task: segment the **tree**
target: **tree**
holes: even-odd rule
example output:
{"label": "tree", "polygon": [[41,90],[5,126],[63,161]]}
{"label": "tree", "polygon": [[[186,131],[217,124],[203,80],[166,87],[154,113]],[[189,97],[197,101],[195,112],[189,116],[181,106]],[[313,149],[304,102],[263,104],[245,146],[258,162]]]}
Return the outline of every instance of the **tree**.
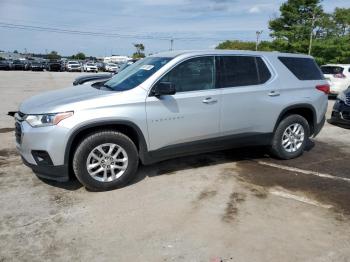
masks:
{"label": "tree", "polygon": [[57,51],[52,51],[47,55],[47,59],[52,60],[57,60],[61,58],[61,57],[58,53]]}
{"label": "tree", "polygon": [[338,35],[340,36],[344,36],[350,33],[350,8],[336,8],[334,12],[333,17],[335,23],[338,30]]}
{"label": "tree", "polygon": [[[233,41],[227,40],[218,45],[216,48],[217,49],[222,49],[241,50],[255,50],[256,46],[256,42],[250,41],[246,42],[237,40],[231,40]],[[263,41],[259,43],[259,50],[262,51],[271,51],[271,42],[265,41]]]}
{"label": "tree", "polygon": [[313,37],[314,30],[321,26],[320,21],[324,14],[322,7],[320,4],[320,0],[289,0],[282,4],[280,8],[281,16],[269,21],[269,27],[272,32],[271,36],[275,41],[275,48],[282,51],[307,53],[309,46],[310,36]]}
{"label": "tree", "polygon": [[136,59],[145,57],[144,50],[145,50],[145,46],[141,43],[137,43],[133,44],[136,49],[136,51],[133,55],[133,58]]}
{"label": "tree", "polygon": [[19,51],[15,50],[12,52],[17,54],[18,52]]}
{"label": "tree", "polygon": [[76,55],[72,55],[71,58],[74,59],[81,60],[85,60],[86,59],[86,55],[84,53],[80,52],[79,51]]}

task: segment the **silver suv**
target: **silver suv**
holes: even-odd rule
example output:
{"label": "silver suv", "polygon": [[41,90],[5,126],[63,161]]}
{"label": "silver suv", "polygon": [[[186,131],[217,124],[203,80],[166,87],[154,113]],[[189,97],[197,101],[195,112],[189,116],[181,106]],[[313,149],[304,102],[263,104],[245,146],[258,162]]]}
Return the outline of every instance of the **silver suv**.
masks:
{"label": "silver suv", "polygon": [[16,143],[24,162],[40,176],[61,181],[69,180],[69,174],[75,175],[82,184],[93,190],[107,190],[123,186],[135,176],[139,163],[148,164],[182,155],[247,145],[269,145],[273,155],[282,159],[290,159],[302,154],[309,137],[316,136],[324,124],[329,87],[316,63],[311,56],[271,52],[229,51],[191,51],[162,53],[145,58],[130,66],[106,82],[78,86],[46,93],[33,97],[22,103],[16,115]]}

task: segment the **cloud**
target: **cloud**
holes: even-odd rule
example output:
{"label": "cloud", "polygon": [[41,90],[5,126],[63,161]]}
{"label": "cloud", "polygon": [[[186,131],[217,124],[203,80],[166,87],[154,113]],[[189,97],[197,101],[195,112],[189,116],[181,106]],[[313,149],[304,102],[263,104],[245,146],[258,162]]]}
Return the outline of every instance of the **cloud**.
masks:
{"label": "cloud", "polygon": [[274,6],[271,4],[257,4],[259,5],[255,5],[248,9],[248,13],[253,14],[259,14],[264,12],[265,11],[269,11],[273,10]]}

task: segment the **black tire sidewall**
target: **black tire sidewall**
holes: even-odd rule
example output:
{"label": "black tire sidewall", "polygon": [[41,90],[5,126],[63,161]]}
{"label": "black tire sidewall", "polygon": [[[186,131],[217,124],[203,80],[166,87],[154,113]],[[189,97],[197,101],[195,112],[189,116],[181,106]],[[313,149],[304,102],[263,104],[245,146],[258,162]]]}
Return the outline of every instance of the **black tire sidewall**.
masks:
{"label": "black tire sidewall", "polygon": [[[113,131],[101,131],[90,135],[83,140],[79,145],[76,150],[73,158],[73,168],[76,175],[79,181],[87,188],[94,191],[103,191],[115,189],[126,185],[135,175],[137,171],[139,161],[137,149],[134,143],[125,135],[121,133]],[[113,181],[109,182],[102,182],[98,181],[91,177],[86,168],[86,163],[88,156],[93,149],[98,146],[107,143],[112,143],[116,144],[120,146],[126,151],[128,159],[128,166],[123,175],[117,179]]]}
{"label": "black tire sidewall", "polygon": [[[277,157],[281,159],[290,159],[295,158],[301,155],[305,149],[306,146],[309,139],[310,133],[310,129],[308,121],[303,117],[299,115],[294,114],[286,117],[280,122],[274,134],[271,150],[273,154]],[[302,145],[301,146],[297,151],[293,152],[287,152],[282,145],[282,137],[287,127],[293,124],[296,123],[301,124],[304,129],[305,137]]]}

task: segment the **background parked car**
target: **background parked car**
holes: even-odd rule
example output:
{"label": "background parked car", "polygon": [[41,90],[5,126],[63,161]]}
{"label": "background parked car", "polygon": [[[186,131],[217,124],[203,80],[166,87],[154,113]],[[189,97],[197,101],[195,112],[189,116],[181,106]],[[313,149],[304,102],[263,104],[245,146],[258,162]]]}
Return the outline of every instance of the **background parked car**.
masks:
{"label": "background parked car", "polygon": [[105,67],[105,64],[102,62],[97,62],[96,64],[98,68],[99,71],[104,71]]}
{"label": "background parked car", "polygon": [[34,61],[30,63],[30,69],[33,71],[42,71],[46,68],[45,67],[44,63],[43,63],[39,61]]}
{"label": "background parked car", "polygon": [[98,82],[106,81],[113,77],[115,75],[112,73],[99,73],[101,74],[85,75],[81,76],[76,78],[74,82],[73,81],[73,85],[79,85],[87,83],[92,84]]}
{"label": "background parked car", "polygon": [[25,62],[21,60],[14,60],[12,65],[12,69],[15,70],[25,70],[27,69],[26,66]]}
{"label": "background parked car", "polygon": [[344,125],[350,127],[350,88],[348,88],[348,89],[342,92],[340,92],[334,105],[331,117],[332,118],[328,121],[333,124]]}
{"label": "background parked car", "polygon": [[329,65],[325,65],[321,66],[321,69],[327,81],[329,82],[330,86],[330,94],[332,95],[336,95],[347,89],[350,85],[350,65],[342,64],[327,64]]}
{"label": "background parked car", "polygon": [[0,60],[0,70],[11,70],[12,66],[12,63],[8,60]]}
{"label": "background parked car", "polygon": [[84,64],[83,68],[84,72],[96,72],[96,73],[98,72],[98,68],[97,65],[91,62],[88,62]]}
{"label": "background parked car", "polygon": [[63,71],[62,62],[58,60],[52,60],[48,62],[47,70],[50,71]]}
{"label": "background parked car", "polygon": [[75,71],[80,72],[82,71],[82,67],[80,63],[77,61],[68,61],[66,65],[66,70],[70,72],[71,72]]}
{"label": "background parked car", "polygon": [[105,71],[108,72],[117,72],[119,68],[117,64],[111,63],[107,63],[105,67]]}

